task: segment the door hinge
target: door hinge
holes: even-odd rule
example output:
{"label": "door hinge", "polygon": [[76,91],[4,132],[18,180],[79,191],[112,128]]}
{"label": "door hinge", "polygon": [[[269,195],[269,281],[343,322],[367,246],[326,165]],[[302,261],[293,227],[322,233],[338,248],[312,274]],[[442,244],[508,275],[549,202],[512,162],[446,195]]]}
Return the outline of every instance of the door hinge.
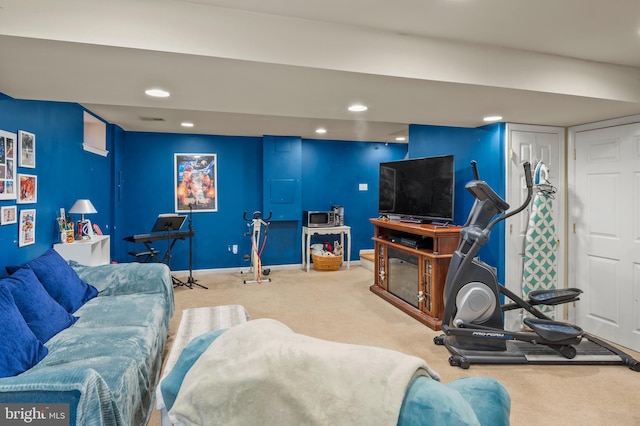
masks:
{"label": "door hinge", "polygon": [[573,227],[573,232],[575,235],[576,231],[576,225],[574,222]]}
{"label": "door hinge", "polygon": [[577,152],[575,148],[573,151],[573,160],[575,161],[577,157]]}

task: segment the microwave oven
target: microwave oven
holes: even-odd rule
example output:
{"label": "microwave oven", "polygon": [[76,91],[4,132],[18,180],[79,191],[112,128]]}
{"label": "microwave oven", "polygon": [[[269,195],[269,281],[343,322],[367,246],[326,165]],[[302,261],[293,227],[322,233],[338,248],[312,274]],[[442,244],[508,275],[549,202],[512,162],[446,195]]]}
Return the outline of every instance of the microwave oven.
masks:
{"label": "microwave oven", "polygon": [[336,220],[336,214],[332,211],[303,211],[303,226],[310,227],[329,227],[337,225]]}

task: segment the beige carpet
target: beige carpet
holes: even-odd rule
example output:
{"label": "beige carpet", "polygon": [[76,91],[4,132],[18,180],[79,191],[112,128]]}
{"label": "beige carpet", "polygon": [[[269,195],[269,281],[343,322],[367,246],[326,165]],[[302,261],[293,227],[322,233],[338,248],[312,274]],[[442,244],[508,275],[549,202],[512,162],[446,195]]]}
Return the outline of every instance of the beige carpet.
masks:
{"label": "beige carpet", "polygon": [[[622,366],[493,366],[473,365],[467,370],[449,366],[447,348],[433,344],[433,337],[440,334],[428,328],[370,292],[369,287],[372,283],[372,273],[361,266],[353,266],[350,270],[343,269],[335,272],[306,272],[296,269],[273,270],[270,277],[273,281],[260,284],[242,284],[247,275],[231,273],[194,273],[195,278],[210,289],[193,288],[176,288],[175,293],[177,311],[171,322],[169,345],[178,326],[182,309],[227,304],[240,304],[245,306],[252,318],[274,318],[286,324],[296,332],[335,341],[384,347],[424,358],[441,376],[444,383],[466,376],[488,376],[496,379],[505,385],[512,398],[511,425],[640,425],[640,374]],[[159,413],[154,409],[149,425],[154,426],[160,425]],[[640,358],[640,354],[631,352],[635,357]]]}

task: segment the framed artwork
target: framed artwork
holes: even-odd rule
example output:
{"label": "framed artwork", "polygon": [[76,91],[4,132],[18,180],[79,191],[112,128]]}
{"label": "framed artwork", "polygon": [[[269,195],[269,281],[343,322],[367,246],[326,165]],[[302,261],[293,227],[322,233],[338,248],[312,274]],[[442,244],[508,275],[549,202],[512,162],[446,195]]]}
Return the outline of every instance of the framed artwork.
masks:
{"label": "framed artwork", "polygon": [[0,220],[0,225],[16,224],[17,220],[17,206],[2,206],[0,212],[1,217]]}
{"label": "framed artwork", "polygon": [[0,200],[12,200],[16,199],[15,168],[16,164],[16,134],[0,130]]}
{"label": "framed artwork", "polygon": [[37,176],[33,175],[25,174],[17,174],[18,190],[17,204],[22,204],[37,203]]}
{"label": "framed artwork", "polygon": [[189,212],[191,207],[193,212],[216,212],[218,207],[217,198],[217,161],[216,154],[174,154],[174,166],[175,212]]}
{"label": "framed artwork", "polygon": [[36,219],[36,209],[26,209],[20,211],[19,222],[19,247],[30,245],[35,243]]}
{"label": "framed artwork", "polygon": [[36,143],[35,134],[20,130],[18,133],[19,155],[19,161],[18,166],[28,168],[35,168],[36,164]]}

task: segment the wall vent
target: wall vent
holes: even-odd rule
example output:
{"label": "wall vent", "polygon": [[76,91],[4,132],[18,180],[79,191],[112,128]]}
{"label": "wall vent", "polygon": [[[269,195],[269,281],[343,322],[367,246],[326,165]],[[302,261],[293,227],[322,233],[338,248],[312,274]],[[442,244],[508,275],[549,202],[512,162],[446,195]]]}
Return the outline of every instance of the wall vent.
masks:
{"label": "wall vent", "polygon": [[164,118],[160,117],[140,117],[138,118],[142,121],[151,122],[162,122],[166,121]]}

